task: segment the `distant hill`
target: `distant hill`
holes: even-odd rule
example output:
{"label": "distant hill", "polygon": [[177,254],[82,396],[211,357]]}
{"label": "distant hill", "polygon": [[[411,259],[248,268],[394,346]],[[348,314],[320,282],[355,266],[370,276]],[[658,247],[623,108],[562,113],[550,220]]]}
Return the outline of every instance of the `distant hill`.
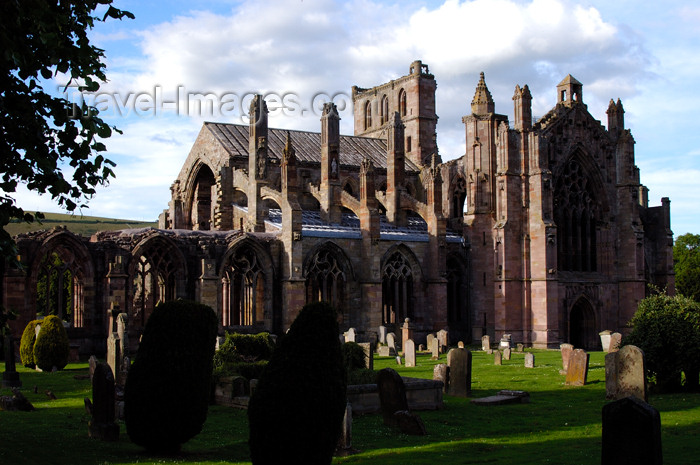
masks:
{"label": "distant hill", "polygon": [[53,213],[45,213],[45,218],[39,222],[28,223],[20,222],[12,222],[4,228],[12,235],[34,231],[51,229],[57,226],[64,226],[73,233],[86,236],[90,236],[99,231],[154,227],[158,226],[158,221],[148,222],[87,216]]}

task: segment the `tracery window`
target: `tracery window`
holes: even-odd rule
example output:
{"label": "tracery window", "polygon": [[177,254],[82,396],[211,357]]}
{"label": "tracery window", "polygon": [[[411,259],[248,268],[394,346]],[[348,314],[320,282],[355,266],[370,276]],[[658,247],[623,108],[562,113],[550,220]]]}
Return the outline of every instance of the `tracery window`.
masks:
{"label": "tracery window", "polygon": [[452,218],[462,218],[466,197],[466,180],[460,176],[455,184],[455,187],[453,193],[453,199],[452,206],[453,204]]}
{"label": "tracery window", "polygon": [[369,129],[372,125],[371,103],[370,101],[367,101],[365,105],[364,117],[364,127],[365,129]]}
{"label": "tracery window", "polygon": [[382,275],[382,312],[383,324],[395,324],[403,322],[406,317],[411,318],[413,315],[413,282],[412,269],[405,256],[401,252],[395,251],[386,262],[383,268]]}
{"label": "tracery window", "polygon": [[306,299],[307,303],[319,301],[325,301],[336,307],[342,309],[347,277],[334,251],[327,247],[323,247],[313,256],[307,266],[306,277]]}
{"label": "tracery window", "polygon": [[66,250],[55,250],[43,257],[40,265],[37,282],[36,296],[37,300],[37,315],[42,316],[55,315],[75,327],[83,327],[83,288],[74,259],[73,254]]}
{"label": "tracery window", "polygon": [[588,272],[597,270],[597,258],[596,224],[599,217],[598,205],[595,200],[594,189],[589,178],[577,159],[571,159],[567,163],[558,181],[554,199],[555,221],[557,225],[558,269],[564,271],[581,271]]}
{"label": "tracery window", "polygon": [[407,110],[406,93],[404,89],[401,89],[399,93],[399,113],[401,117],[405,117],[407,112]]}
{"label": "tracery window", "polygon": [[222,280],[222,326],[250,326],[264,319],[264,286],[265,276],[256,254],[252,249],[240,247],[231,258],[230,262],[225,269]]}
{"label": "tracery window", "polygon": [[143,326],[155,307],[159,303],[176,299],[176,275],[177,266],[171,254],[171,248],[163,244],[154,244],[149,247],[137,258],[132,284],[133,294],[133,302],[132,306],[134,319]]}
{"label": "tracery window", "polygon": [[389,111],[388,98],[385,94],[382,98],[380,107],[381,115],[381,124],[383,124],[387,122],[389,118]]}

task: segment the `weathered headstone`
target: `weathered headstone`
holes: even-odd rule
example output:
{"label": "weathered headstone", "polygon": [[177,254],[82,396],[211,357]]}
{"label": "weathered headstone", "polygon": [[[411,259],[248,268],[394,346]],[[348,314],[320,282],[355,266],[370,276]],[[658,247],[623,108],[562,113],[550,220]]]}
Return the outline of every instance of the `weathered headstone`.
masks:
{"label": "weathered headstone", "polygon": [[377,347],[377,352],[379,356],[385,356],[383,357],[389,356],[391,355],[391,351],[389,346],[384,345]]}
{"label": "weathered headstone", "polygon": [[337,448],[341,453],[349,451],[352,447],[352,407],[350,402],[347,402],[344,416],[342,424],[341,432]]}
{"label": "weathered headstone", "polygon": [[10,334],[4,336],[4,346],[5,352],[4,356],[5,360],[5,370],[2,377],[2,387],[21,387],[22,383],[20,379],[19,374],[16,370],[16,366],[14,344],[14,340]]}
{"label": "weathered headstone", "polygon": [[621,343],[622,336],[620,333],[616,332],[611,334],[610,344],[608,352],[613,352],[618,351]]}
{"label": "weathered headstone", "polygon": [[458,348],[465,348],[465,345],[463,341],[458,341]]}
{"label": "weathered headstone", "polygon": [[401,350],[405,350],[405,344],[408,339],[413,339],[413,326],[411,323],[410,318],[406,318],[402,327],[402,337]]}
{"label": "weathered headstone", "polygon": [[494,365],[502,365],[502,355],[500,351],[498,350],[494,350]]}
{"label": "weathered headstone", "polygon": [[93,394],[92,407],[93,416],[89,423],[89,436],[107,441],[114,441],[118,440],[119,432],[119,426],[115,421],[115,386],[114,379],[111,368],[106,363],[99,363],[95,369],[92,384],[92,390]]}
{"label": "weathered headstone", "polygon": [[426,345],[429,351],[430,351],[434,340],[436,340],[436,336],[432,333],[429,333],[426,338]]}
{"label": "weathered headstone", "polygon": [[35,407],[31,403],[22,393],[18,387],[12,387],[11,390],[13,394],[12,396],[0,396],[0,410],[9,411],[34,411]]}
{"label": "weathered headstone", "polygon": [[568,364],[565,383],[566,385],[581,386],[586,384],[589,361],[589,354],[582,349],[575,349],[571,355]]}
{"label": "weathered headstone", "polygon": [[97,357],[93,355],[91,355],[88,361],[90,378],[92,381],[93,375],[94,377],[94,372],[97,365],[99,363]]}
{"label": "weathered headstone", "polygon": [[438,360],[439,356],[439,342],[436,338],[432,338],[428,347],[431,352],[431,359],[436,360]]}
{"label": "weathered headstone", "polygon": [[510,348],[511,346],[511,334],[505,333],[501,338],[499,345],[500,350],[501,349]]}
{"label": "weathered headstone", "polygon": [[397,355],[395,358],[397,365],[402,365],[402,359],[400,355]]}
{"label": "weathered headstone", "polygon": [[511,349],[509,348],[505,348],[503,351],[503,359],[508,360],[512,359],[511,358]]}
{"label": "weathered headstone", "polygon": [[653,407],[636,397],[630,396],[605,405],[602,410],[602,454],[601,465],[659,465],[663,464],[660,417],[659,412]]}
{"label": "weathered headstone", "polygon": [[485,335],[481,337],[482,345],[482,350],[484,351],[488,351],[491,349],[490,344],[490,336],[486,335]]}
{"label": "weathered headstone", "polygon": [[516,346],[517,350],[517,352],[523,352],[524,346],[522,343],[518,343]]}
{"label": "weathered headstone", "polygon": [[609,330],[605,330],[599,333],[602,349],[604,352],[608,352],[609,350],[611,335],[612,332]]}
{"label": "weathered headstone", "polygon": [[344,334],[345,338],[344,342],[356,342],[356,332],[355,328],[350,327]]}
{"label": "weathered headstone", "polygon": [[472,356],[471,352],[463,348],[458,348],[449,350],[447,356],[447,360],[449,368],[449,383],[448,394],[455,396],[466,397],[471,394],[471,366]]}
{"label": "weathered headstone", "polygon": [[525,354],[525,358],[524,363],[525,368],[534,368],[535,366],[535,356],[533,353],[529,352]]}
{"label": "weathered headstone", "polygon": [[433,379],[436,380],[442,381],[443,385],[443,393],[447,393],[449,384],[449,368],[447,364],[438,364],[434,366],[433,373]]}
{"label": "weathered headstone", "polygon": [[107,341],[107,363],[110,367],[113,373],[119,373],[121,369],[122,358],[121,353],[119,337],[115,331],[109,334]]}
{"label": "weathered headstone", "polygon": [[404,347],[405,367],[416,367],[416,355],[415,344],[412,339],[407,339],[405,342]]}
{"label": "weathered headstone", "polygon": [[357,343],[363,349],[365,356],[365,367],[368,369],[373,370],[373,352],[372,343],[368,342],[363,343]]}
{"label": "weathered headstone", "polygon": [[616,352],[608,353],[605,358],[605,366],[606,398],[618,400],[630,396],[634,396],[646,402],[647,396],[645,377],[645,364],[643,351],[637,347],[632,345],[626,345]]}
{"label": "weathered headstone", "polygon": [[380,407],[385,425],[398,426],[393,413],[403,410],[408,410],[405,387],[403,380],[397,372],[390,368],[384,368],[377,373],[377,384],[380,401]]}
{"label": "weathered headstone", "polygon": [[425,346],[423,344],[419,344],[418,347],[418,352],[424,352],[425,350]]}
{"label": "weathered headstone", "polygon": [[128,313],[120,313],[117,317],[117,335],[119,339],[121,357],[129,357],[130,355],[129,349],[128,328]]}
{"label": "weathered headstone", "polygon": [[424,423],[420,417],[407,410],[404,410],[395,412],[394,417],[396,420],[396,425],[398,426],[402,433],[410,435],[423,435],[427,434]]}
{"label": "weathered headstone", "polygon": [[446,351],[449,344],[449,335],[447,330],[443,329],[437,332],[437,337],[439,345],[439,349],[442,354]]}
{"label": "weathered headstone", "polygon": [[387,343],[388,348],[389,346],[390,355],[394,355],[397,353],[397,349],[395,340],[396,336],[392,333],[388,333],[386,337]]}
{"label": "weathered headstone", "polygon": [[563,369],[561,372],[562,374],[566,374],[570,357],[575,347],[571,344],[565,343],[560,345],[560,349],[562,358],[562,363]]}
{"label": "weathered headstone", "polygon": [[381,344],[386,344],[387,342],[387,327],[382,325],[383,326],[379,326],[378,336],[380,345]]}

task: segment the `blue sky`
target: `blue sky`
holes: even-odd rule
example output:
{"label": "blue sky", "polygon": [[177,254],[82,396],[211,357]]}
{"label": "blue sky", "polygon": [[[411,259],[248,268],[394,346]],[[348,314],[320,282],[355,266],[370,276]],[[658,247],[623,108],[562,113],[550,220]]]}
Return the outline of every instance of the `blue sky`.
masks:
{"label": "blue sky", "polygon": [[[315,108],[331,96],[341,108],[341,132],[352,133],[351,109],[348,104],[352,85],[369,87],[406,74],[411,61],[421,58],[437,79],[438,144],[444,161],[464,153],[464,132],[460,117],[468,113],[480,71],[484,72],[498,112],[512,117],[512,95],[516,84],[529,86],[533,95],[533,114],[542,116],[556,103],[555,85],[569,73],[583,83],[583,98],[590,112],[605,124],[608,100],[621,98],[625,109],[625,122],[636,140],[636,162],[649,192],[650,206],[659,205],[661,197],[671,197],[673,234],[700,233],[700,131],[696,130],[700,95],[694,85],[700,82],[700,6],[688,1],[641,2],[628,0],[576,2],[567,0],[381,1],[362,0],[216,1],[181,1],[145,2],[133,0],[115,0],[115,6],[133,12],[137,19],[102,23],[90,34],[94,44],[106,50],[108,81],[97,96],[86,96],[101,106],[103,116],[125,133],[107,140],[109,158],[117,163],[116,179],[92,199],[83,214],[153,221],[167,205],[173,183],[204,120],[240,123],[250,95],[261,92],[288,106],[271,114],[270,126],[319,131],[319,115]],[[21,191],[16,199],[27,210],[60,211],[48,198]],[[211,103],[200,108],[197,95],[207,95]]]}

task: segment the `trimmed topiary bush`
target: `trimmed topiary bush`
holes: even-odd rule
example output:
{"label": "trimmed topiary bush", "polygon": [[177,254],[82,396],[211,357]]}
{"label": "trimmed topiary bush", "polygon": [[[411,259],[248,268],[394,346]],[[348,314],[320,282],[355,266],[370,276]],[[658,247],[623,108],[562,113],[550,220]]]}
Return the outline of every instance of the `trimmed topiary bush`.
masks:
{"label": "trimmed topiary bush", "polygon": [[173,452],[179,450],[181,445],[200,433],[207,416],[215,341],[218,325],[215,313],[210,307],[195,302],[180,300],[159,304],[147,321],[135,360],[129,371],[125,387],[125,420],[127,433],[133,442],[149,450],[159,452]]}
{"label": "trimmed topiary bush", "polygon": [[21,337],[20,346],[20,356],[22,365],[29,368],[35,368],[36,364],[34,358],[34,347],[36,340],[36,327],[40,322],[40,320],[32,320],[26,326]]}
{"label": "trimmed topiary bush", "polygon": [[50,315],[39,321],[41,327],[33,348],[34,361],[37,367],[44,371],[51,371],[55,366],[59,371],[67,365],[69,356],[70,346],[68,336],[62,320],[57,315]]}
{"label": "trimmed topiary bush", "polygon": [[682,295],[668,296],[664,292],[648,297],[640,301],[637,311],[630,322],[632,332],[622,341],[623,345],[635,345],[644,352],[649,381],[660,391],[673,391],[681,388],[682,372],[685,376],[685,389],[697,390],[700,370],[700,304]]}
{"label": "trimmed topiary bush", "polygon": [[250,400],[248,411],[249,427],[249,444],[253,465],[308,464],[319,465],[330,464],[339,435],[346,404],[346,371],[343,365],[335,308],[326,303],[312,303],[305,306],[292,324],[287,334],[281,339]]}

